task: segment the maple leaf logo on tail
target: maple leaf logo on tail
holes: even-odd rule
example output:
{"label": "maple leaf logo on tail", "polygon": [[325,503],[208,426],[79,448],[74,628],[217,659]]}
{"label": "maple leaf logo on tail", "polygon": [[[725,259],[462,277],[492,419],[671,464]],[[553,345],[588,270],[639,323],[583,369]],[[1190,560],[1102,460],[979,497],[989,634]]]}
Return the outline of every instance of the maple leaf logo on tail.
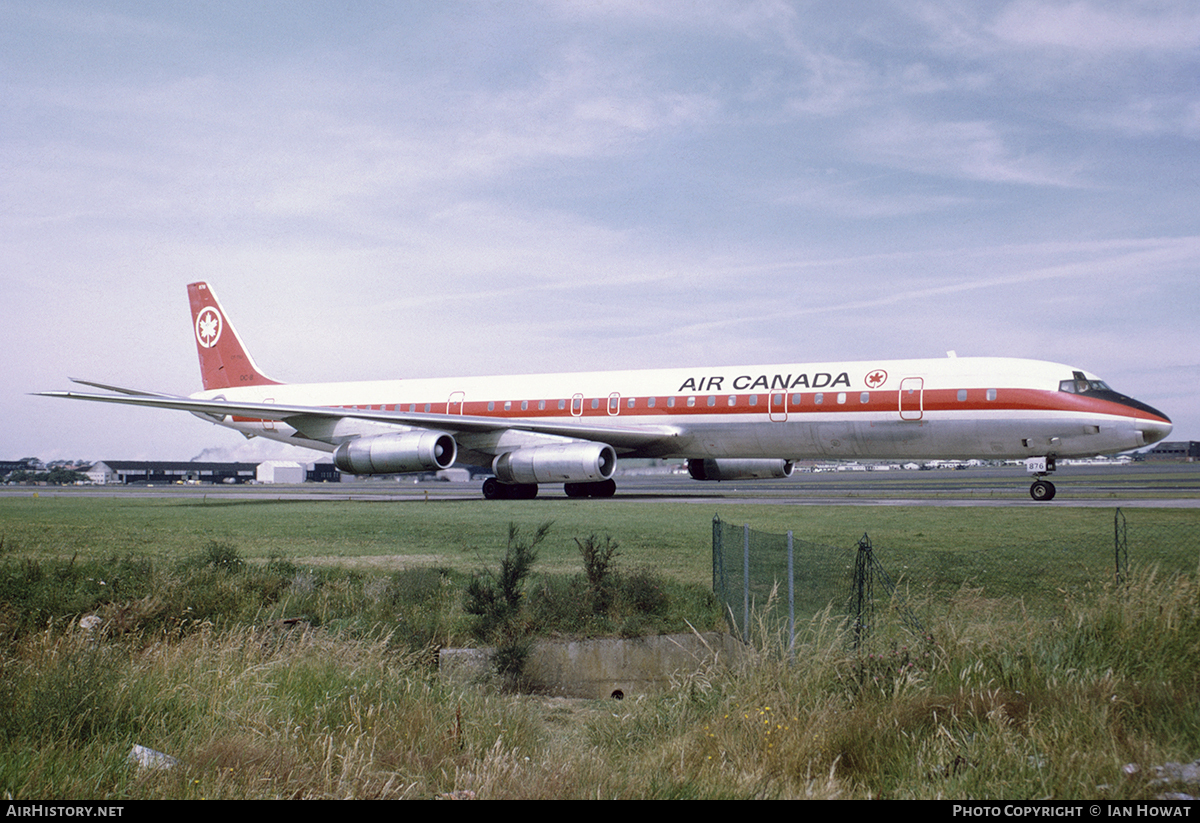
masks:
{"label": "maple leaf logo on tail", "polygon": [[222,327],[220,314],[213,308],[207,307],[198,314],[196,322],[196,338],[202,347],[209,348],[213,347],[220,338]]}

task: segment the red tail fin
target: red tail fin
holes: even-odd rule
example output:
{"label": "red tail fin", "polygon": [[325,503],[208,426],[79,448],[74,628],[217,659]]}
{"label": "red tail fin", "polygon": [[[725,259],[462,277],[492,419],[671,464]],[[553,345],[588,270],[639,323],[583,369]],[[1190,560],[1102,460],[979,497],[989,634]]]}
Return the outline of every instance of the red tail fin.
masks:
{"label": "red tail fin", "polygon": [[193,321],[193,329],[198,351],[204,390],[256,385],[277,385],[278,381],[272,380],[263,375],[245,348],[208,283],[190,283],[187,288]]}

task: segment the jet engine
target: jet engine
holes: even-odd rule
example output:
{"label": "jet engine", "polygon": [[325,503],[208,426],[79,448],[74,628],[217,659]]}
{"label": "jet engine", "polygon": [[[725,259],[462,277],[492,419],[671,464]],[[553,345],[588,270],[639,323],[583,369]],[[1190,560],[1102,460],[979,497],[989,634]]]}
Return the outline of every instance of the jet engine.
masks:
{"label": "jet engine", "polygon": [[687,466],[692,479],[721,481],[726,480],[780,478],[790,477],[794,466],[791,461],[780,459],[688,459]]}
{"label": "jet engine", "polygon": [[334,466],[345,473],[364,475],[430,471],[448,468],[454,463],[457,455],[457,446],[453,437],[447,433],[432,431],[414,431],[402,433],[367,436],[345,442],[338,446],[334,453]]}
{"label": "jet engine", "polygon": [[504,483],[526,484],[564,482],[589,482],[610,480],[615,470],[616,456],[612,447],[602,443],[578,442],[572,443],[526,447],[497,456],[493,462],[493,471],[497,479]]}

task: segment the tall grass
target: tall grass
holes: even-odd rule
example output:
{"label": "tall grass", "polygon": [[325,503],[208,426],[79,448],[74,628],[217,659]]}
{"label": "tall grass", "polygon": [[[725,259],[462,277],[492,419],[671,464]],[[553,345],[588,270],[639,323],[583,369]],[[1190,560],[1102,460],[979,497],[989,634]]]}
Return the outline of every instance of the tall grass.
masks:
{"label": "tall grass", "polygon": [[[1137,571],[1125,586],[1098,586],[1063,597],[1053,620],[1031,615],[1014,599],[989,599],[973,588],[920,605],[936,645],[891,636],[867,653],[850,650],[845,623],[828,609],[803,626],[793,647],[779,641],[769,603],[759,612],[755,640],[734,657],[676,674],[668,688],[620,701],[557,701],[440,682],[426,645],[468,636],[461,605],[465,578],[436,568],[378,575],[303,568],[283,559],[239,564],[226,548],[207,546],[177,565],[118,559],[112,565],[4,563],[6,632],[0,645],[0,794],[17,798],[428,798],[457,792],[482,797],[740,797],[1151,798],[1164,789],[1150,783],[1151,765],[1200,756],[1200,590],[1195,575]],[[124,760],[135,742],[180,759],[170,771],[140,771]],[[579,577],[549,576],[532,586],[567,593],[587,594],[588,582]],[[89,609],[104,618],[99,628],[82,629],[77,617]],[[655,603],[656,594],[637,587],[628,597]],[[670,613],[677,588],[648,577],[665,588]],[[107,597],[113,580],[121,580],[121,598]]]}
{"label": "tall grass", "polygon": [[[1063,604],[1063,616],[1056,622],[1028,619],[1016,603],[1010,613],[978,619],[965,608],[943,616],[934,627],[941,643],[920,665],[891,665],[888,652],[878,655],[872,671],[885,677],[861,677],[872,666],[847,648],[846,628],[826,611],[805,627],[793,652],[794,664],[764,618],[756,646],[728,672],[699,672],[679,680],[671,692],[633,704],[627,714],[596,722],[594,741],[633,778],[639,771],[658,774],[652,786],[641,783],[641,792],[685,796],[987,798],[1148,798],[1164,789],[1149,784],[1150,766],[1170,760],[1191,761],[1200,749],[1200,660],[1200,602],[1194,577],[1173,575],[1168,581],[1149,571],[1128,586],[1104,588]],[[1130,763],[1140,766],[1132,776],[1123,768]]]}

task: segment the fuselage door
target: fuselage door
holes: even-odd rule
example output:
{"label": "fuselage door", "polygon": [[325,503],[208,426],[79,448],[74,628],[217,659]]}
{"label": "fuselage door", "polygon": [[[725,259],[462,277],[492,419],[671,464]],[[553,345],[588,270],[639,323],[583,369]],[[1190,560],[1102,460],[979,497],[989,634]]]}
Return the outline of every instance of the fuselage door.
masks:
{"label": "fuselage door", "polygon": [[465,393],[462,391],[455,391],[449,396],[446,414],[458,414],[462,416],[465,403]]}
{"label": "fuselage door", "polygon": [[[261,420],[263,431],[275,431],[276,427],[276,421],[265,418]],[[273,404],[276,402],[274,398],[264,398],[263,403],[268,403]]]}
{"label": "fuselage door", "polygon": [[577,393],[572,396],[571,403],[571,412],[572,416],[579,417],[583,415],[583,405],[584,397],[581,393]]}
{"label": "fuselage door", "polygon": [[923,377],[909,377],[903,379],[900,386],[899,409],[900,418],[904,420],[917,421],[923,418]]}

